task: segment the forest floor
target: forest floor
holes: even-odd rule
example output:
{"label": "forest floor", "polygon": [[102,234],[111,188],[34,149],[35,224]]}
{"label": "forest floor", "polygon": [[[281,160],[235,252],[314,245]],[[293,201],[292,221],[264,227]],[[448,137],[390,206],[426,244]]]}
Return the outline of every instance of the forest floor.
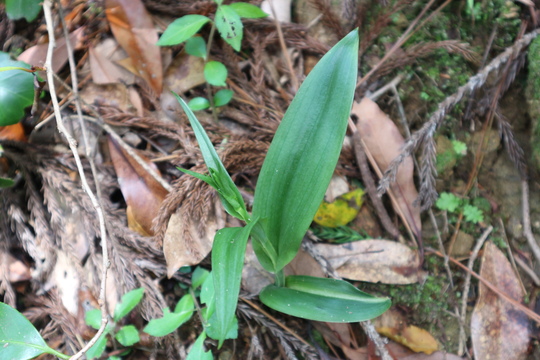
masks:
{"label": "forest floor", "polygon": [[[58,43],[51,64],[56,76],[54,93],[49,84],[17,124],[0,129],[1,177],[14,179],[14,185],[1,190],[0,292],[4,302],[18,309],[37,327],[51,348],[73,355],[96,334],[87,313],[99,309],[100,288],[106,287],[106,309],[111,316],[124,293],[140,288],[145,290],[140,304],[113,325],[100,359],[184,359],[203,328],[200,312],[169,335],[153,338],[142,330],[150,320],[163,317],[163,308],[173,308],[186,295],[199,299],[192,275],[210,267],[212,241],[217,229],[240,224],[222,210],[216,192],[201,181],[182,173],[177,167],[204,173],[206,169],[193,130],[171,91],[181,95],[195,111],[250,209],[260,169],[277,127],[304,78],[335,43],[355,28],[360,28],[359,73],[350,126],[333,180],[296,259],[286,268],[287,273],[345,278],[364,292],[392,299],[392,308],[369,324],[335,324],[311,322],[272,311],[260,303],[256,294],[271,281],[248,245],[238,311],[238,337],[218,349],[217,342],[208,339],[205,346],[218,359],[378,359],[388,354],[392,359],[539,359],[540,249],[536,239],[540,236],[540,49],[537,2],[517,1],[307,0],[272,2],[280,23],[269,17],[243,19],[243,36],[238,52],[208,22],[195,32],[198,40],[165,47],[155,43],[173,20],[195,14],[215,19],[217,3],[209,0],[63,0],[55,2],[49,22],[40,8],[35,19],[13,19],[0,4],[0,43],[10,56],[33,66],[44,66],[52,30]],[[52,99],[58,97],[67,133],[74,137],[88,187],[95,193],[103,219],[85,189],[75,156],[57,127]],[[113,335],[127,325],[134,325],[140,341],[127,345]],[[223,80],[203,71],[210,60],[222,63],[227,70]],[[103,232],[107,233],[108,265],[107,283],[103,286]],[[396,169],[392,160],[408,149],[394,178],[390,183],[387,170]],[[388,185],[387,194],[378,197],[377,185]],[[245,1],[261,7],[260,0]]]}

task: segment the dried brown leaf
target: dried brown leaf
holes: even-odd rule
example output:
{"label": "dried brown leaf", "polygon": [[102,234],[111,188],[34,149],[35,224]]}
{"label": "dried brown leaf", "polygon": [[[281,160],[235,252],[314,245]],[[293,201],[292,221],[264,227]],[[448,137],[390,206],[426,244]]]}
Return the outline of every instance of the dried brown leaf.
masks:
{"label": "dried brown leaf", "polygon": [[[507,301],[502,299],[480,282],[479,287],[479,296],[471,318],[471,335],[475,359],[491,359],[495,360],[512,359],[518,360],[525,358],[530,338],[529,321],[526,315],[518,310]],[[524,293],[519,285],[519,281],[511,265],[503,253],[493,244],[493,243],[489,242],[485,244],[480,275],[486,280],[513,299],[519,302],[523,301]]]}
{"label": "dried brown leaf", "polygon": [[158,40],[158,36],[150,15],[146,10],[141,0],[106,0],[105,5],[105,12],[113,33],[117,41],[128,54],[137,70],[139,76],[145,80],[157,94],[161,94],[162,88],[162,63],[160,49],[156,44]]}
{"label": "dried brown leaf", "polygon": [[[352,109],[352,114],[356,115],[358,119],[356,126],[367,150],[371,154],[380,170],[384,173],[393,159],[401,153],[401,149],[405,142],[403,137],[394,123],[385,113],[381,111],[377,104],[368,98],[363,98],[360,103],[354,102]],[[396,199],[398,206],[415,235],[419,240],[421,237],[421,230],[420,207],[413,205],[418,195],[413,176],[414,170],[414,165],[412,157],[408,156],[400,166],[396,177],[396,181],[391,185],[391,189]]]}
{"label": "dried brown leaf", "polygon": [[93,82],[97,84],[123,83],[129,85],[134,83],[134,75],[115,63],[125,57],[125,53],[118,45],[114,39],[110,38],[103,41],[94,47],[89,47],[89,54],[90,66]]}
{"label": "dried brown leaf", "polygon": [[[18,60],[22,61],[35,66],[43,66],[45,62],[49,44],[47,43],[36,45],[31,47],[18,56]],[[56,40],[56,45],[53,52],[52,65],[52,70],[56,73],[68,62],[68,55],[65,38],[62,37]],[[82,47],[85,27],[80,27],[71,33],[69,36],[72,47],[76,50]]]}
{"label": "dried brown leaf", "polygon": [[[118,179],[122,193],[127,204],[128,224],[131,229],[147,236],[153,235],[152,226],[152,221],[157,214],[161,204],[168,192],[147,172],[113,140],[109,137],[109,150]],[[140,157],[157,171],[154,164],[150,162],[142,156]]]}
{"label": "dried brown leaf", "polygon": [[424,278],[424,273],[420,268],[420,259],[417,252],[402,244],[393,241],[385,240],[364,240],[340,245],[322,244],[316,244],[314,247],[320,254],[326,258],[341,277],[353,280],[373,282],[379,282],[387,284],[409,284],[417,282]]}
{"label": "dried brown leaf", "polygon": [[181,94],[197,86],[204,84],[205,80],[203,71],[204,67],[204,60],[201,58],[189,55],[184,52],[182,52],[172,60],[173,61],[166,71],[164,79],[165,85],[171,90],[177,93]]}

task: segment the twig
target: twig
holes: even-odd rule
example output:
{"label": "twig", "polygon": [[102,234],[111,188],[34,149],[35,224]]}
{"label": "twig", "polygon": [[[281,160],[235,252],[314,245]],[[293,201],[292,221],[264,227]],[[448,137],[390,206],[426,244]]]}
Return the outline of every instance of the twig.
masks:
{"label": "twig", "polygon": [[98,331],[92,339],[78,353],[71,357],[72,360],[80,359],[97,341],[104,331],[108,322],[105,295],[106,281],[109,264],[107,238],[104,215],[97,199],[87,181],[82,163],[78,153],[76,141],[69,133],[66,128],[62,118],[55,88],[52,66],[52,57],[55,45],[55,41],[54,26],[52,18],[52,0],[44,0],[43,8],[49,37],[49,44],[45,64],[47,71],[47,78],[52,102],[57,122],[57,126],[59,131],[66,139],[74,157],[81,181],[82,187],[88,195],[97,214],[99,222],[103,260],[102,265],[102,275],[99,299],[98,299],[102,314],[101,325]]}
{"label": "twig", "polygon": [[499,217],[498,220],[500,227],[500,231],[502,235],[502,237],[505,242],[507,249],[509,259],[516,274],[518,278],[521,289],[522,289],[524,294],[527,294],[527,290],[524,285],[518,270],[516,264],[515,258],[513,253],[506,233],[505,228],[503,221],[501,217]]}
{"label": "twig", "polygon": [[[472,276],[476,278],[492,291],[516,308],[518,310],[524,313],[531,319],[540,325],[540,315],[531,310],[517,301],[513,299],[506,294],[481,276],[475,272],[469,269],[458,261],[451,257],[449,259],[451,262],[467,272],[470,272]],[[441,253],[431,248],[426,248],[426,251],[434,254],[438,256],[443,257]]]}
{"label": "twig", "polygon": [[533,269],[528,266],[525,262],[518,257],[515,257],[515,261],[521,268],[531,279],[535,284],[538,288],[540,285],[540,278],[536,274]]}
{"label": "twig", "polygon": [[298,80],[294,71],[293,65],[289,55],[287,49],[280,23],[276,15],[272,0],[269,1],[269,2],[272,13],[278,34],[281,49],[285,58],[290,75],[291,79],[291,84],[293,89],[295,93],[299,87]]}
{"label": "twig", "polygon": [[379,353],[381,360],[394,360],[390,355],[382,338],[376,330],[370,320],[360,322],[360,324],[366,334],[375,345]]}
{"label": "twig", "polygon": [[529,194],[529,188],[527,180],[522,180],[522,211],[524,232],[524,236],[526,237],[528,244],[532,251],[537,261],[540,261],[540,247],[537,242],[532,232],[530,220]]}
{"label": "twig", "polygon": [[[470,287],[471,275],[472,269],[475,261],[481,248],[493,229],[490,225],[484,232],[478,240],[475,247],[472,252],[469,258],[467,267],[469,271],[466,276],[465,280],[460,314],[462,323],[465,323],[466,319],[466,312],[468,299],[468,295]],[[464,352],[465,335],[463,327],[460,327],[459,339],[458,354],[460,356],[462,356]]]}

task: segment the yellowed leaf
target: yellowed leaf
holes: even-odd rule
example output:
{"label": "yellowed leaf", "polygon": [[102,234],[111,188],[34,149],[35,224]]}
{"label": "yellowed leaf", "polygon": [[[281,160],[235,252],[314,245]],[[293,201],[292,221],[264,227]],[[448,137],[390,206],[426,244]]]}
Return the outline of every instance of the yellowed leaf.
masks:
{"label": "yellowed leaf", "polygon": [[380,334],[389,338],[407,347],[416,352],[422,352],[428,354],[428,355],[438,350],[438,344],[431,334],[425,330],[412,325],[411,325],[401,329],[397,328],[385,327],[376,328]]}
{"label": "yellowed leaf", "polygon": [[346,225],[356,217],[363,202],[362,198],[364,193],[365,192],[359,188],[338,197],[334,201],[329,203],[325,201],[322,202],[314,218],[314,222],[322,226],[331,227],[337,227]]}

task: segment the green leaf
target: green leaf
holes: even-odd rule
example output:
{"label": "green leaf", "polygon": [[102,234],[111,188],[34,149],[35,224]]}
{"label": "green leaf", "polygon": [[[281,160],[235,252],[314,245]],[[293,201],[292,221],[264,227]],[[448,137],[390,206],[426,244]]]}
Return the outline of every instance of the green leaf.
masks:
{"label": "green leaf", "polygon": [[176,305],[175,312],[171,312],[168,308],[164,308],[164,314],[162,318],[151,320],[143,330],[145,332],[152,336],[161,337],[171,333],[191,318],[195,307],[192,296],[188,294],[182,297],[178,304]]}
{"label": "green leaf", "polygon": [[269,15],[256,6],[248,3],[241,2],[237,2],[230,5],[231,8],[242,18],[251,18],[249,19],[258,18],[263,18],[269,16]]}
{"label": "green leaf", "polygon": [[0,302],[0,359],[13,359],[22,360],[31,359],[41,354],[55,352],[53,349],[49,348],[35,327],[20,313],[15,309],[8,305]]}
{"label": "green leaf", "polygon": [[133,325],[126,325],[128,326],[124,326],[116,333],[115,337],[118,342],[124,346],[127,347],[131,346],[136,343],[140,341],[138,329]]}
{"label": "green leaf", "polygon": [[[220,338],[219,329],[217,325],[219,321],[215,312],[214,312],[210,318],[207,322],[207,326],[205,328],[208,337],[217,340]],[[224,339],[238,339],[238,321],[236,316],[234,316],[233,321],[226,334]]]}
{"label": "green leaf", "polygon": [[41,10],[41,4],[43,0],[6,0],[5,2],[6,12],[9,19],[14,20],[25,18],[27,22],[31,22],[36,19]]}
{"label": "green leaf", "polygon": [[229,330],[232,326],[234,319],[240,290],[242,271],[247,242],[253,226],[257,223],[258,219],[255,219],[243,228],[237,227],[224,228],[218,231],[215,236],[212,251],[212,267],[214,283],[216,310],[215,336],[211,336],[220,341],[218,347],[221,347]]}
{"label": "green leaf", "polygon": [[85,312],[85,323],[89,326],[97,330],[99,329],[101,325],[101,321],[102,317],[100,309],[92,309]]}
{"label": "green leaf", "polygon": [[208,100],[206,98],[202,97],[196,97],[192,99],[188,102],[188,104],[189,108],[193,111],[197,111],[202,110],[209,108],[210,104]]}
{"label": "green leaf", "polygon": [[86,354],[87,358],[91,360],[92,359],[101,357],[106,348],[107,341],[107,337],[106,337],[108,333],[106,330],[99,338],[93,346],[88,350]]}
{"label": "green leaf", "polygon": [[[242,196],[222,163],[204,129],[191,110],[188,106],[177,94],[173,93],[186,113],[193,129],[203,156],[204,160],[209,171],[212,183],[204,179],[208,184],[216,189],[219,195],[221,201],[226,211],[231,215],[247,222],[249,218]],[[182,170],[187,173],[190,172]],[[206,175],[199,175],[203,177]]]}
{"label": "green leaf", "polygon": [[223,106],[229,103],[232,98],[234,93],[232,90],[226,89],[221,89],[215,94],[213,99],[214,101],[214,106],[218,107]]}
{"label": "green leaf", "polygon": [[237,51],[240,51],[243,34],[243,25],[241,21],[240,17],[232,7],[228,5],[222,5],[218,7],[215,16],[215,23],[218,30],[222,38]]}
{"label": "green leaf", "polygon": [[206,338],[206,333],[203,331],[198,337],[194,344],[193,345],[187,357],[186,356],[186,360],[213,360],[213,357],[210,351],[205,352],[204,347],[204,341]]}
{"label": "green leaf", "polygon": [[193,14],[191,15],[187,15],[175,20],[170,24],[162,35],[157,43],[160,46],[167,46],[179,44],[187,40],[197,33],[210,19],[207,16]]}
{"label": "green leaf", "polygon": [[134,308],[138,305],[142,298],[144,293],[144,288],[138,288],[127,293],[122,296],[121,302],[116,305],[114,315],[114,321],[117,322],[128,314]]}
{"label": "green leaf", "polygon": [[0,188],[5,188],[12,187],[15,183],[15,181],[13,179],[0,177]]}
{"label": "green leaf", "polygon": [[467,151],[467,146],[465,143],[458,140],[452,140],[452,144],[454,152],[458,155],[462,156],[466,155]]}
{"label": "green leaf", "polygon": [[198,36],[195,36],[190,38],[186,41],[185,48],[186,52],[190,55],[198,57],[200,57],[206,60],[206,54],[207,50],[205,41],[202,37]]}
{"label": "green leaf", "polygon": [[[0,71],[0,126],[5,126],[17,123],[24,115],[24,109],[33,104],[34,96],[34,78],[32,74],[21,70]],[[9,54],[0,51],[0,67],[17,67],[30,68],[29,65],[23,62],[11,60]]]}
{"label": "green leaf", "polygon": [[226,86],[225,82],[227,77],[228,72],[225,66],[221,62],[215,61],[209,61],[205,66],[203,71],[205,79],[209,84],[216,86]]}
{"label": "green leaf", "polygon": [[484,220],[483,212],[477,207],[473,205],[465,205],[463,209],[463,214],[465,218],[465,220],[471,222],[475,224],[479,222],[483,222]]}
{"label": "green leaf", "polygon": [[193,289],[196,289],[202,285],[209,275],[210,273],[209,271],[201,267],[197,267],[193,272],[192,277],[192,285],[191,285]]}
{"label": "green leaf", "polygon": [[444,211],[455,212],[457,209],[461,204],[462,200],[455,195],[451,193],[444,192],[440,194],[440,195],[436,202],[436,205],[439,209]]}
{"label": "green leaf", "polygon": [[354,322],[363,321],[377,317],[387,310],[391,304],[389,298],[377,298],[359,290],[346,281],[306,276],[288,276],[286,280],[286,287],[281,287],[270,285],[264,288],[259,295],[261,301],[271,308],[289,315],[311,320],[327,322]]}
{"label": "green leaf", "polygon": [[[253,208],[253,215],[266,220],[264,229],[269,241],[277,252],[276,267],[267,271],[277,272],[293,259],[308,228],[323,198],[335,168],[341,149],[352,104],[357,77],[358,57],[358,32],[354,30],[332,48],[318,63],[305,80],[289,107],[274,137],[260,173],[255,193]],[[256,250],[257,255],[260,259],[263,254]]]}

